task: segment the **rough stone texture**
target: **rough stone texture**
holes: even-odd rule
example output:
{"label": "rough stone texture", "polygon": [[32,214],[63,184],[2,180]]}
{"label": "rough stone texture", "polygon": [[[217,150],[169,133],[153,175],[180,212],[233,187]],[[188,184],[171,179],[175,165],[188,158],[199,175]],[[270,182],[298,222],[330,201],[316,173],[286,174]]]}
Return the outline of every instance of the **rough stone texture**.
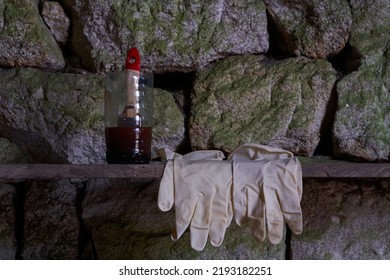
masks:
{"label": "rough stone texture", "polygon": [[[340,157],[354,158],[359,160],[380,161],[390,160],[390,86],[390,68],[383,63],[378,63],[377,65],[361,67],[358,71],[354,72],[343,79],[337,84],[338,98],[338,109],[333,131],[334,135],[335,150],[334,152],[335,156]],[[390,64],[390,57],[387,57],[386,64]]]}
{"label": "rough stone texture", "polygon": [[24,154],[18,146],[11,142],[7,139],[3,138],[0,137],[0,164],[22,163],[27,163],[28,161],[27,157]]}
{"label": "rough stone texture", "polygon": [[1,72],[0,81],[0,134],[19,146],[28,157],[37,162],[52,163],[68,162],[73,163],[96,163],[103,162],[105,145],[104,141],[103,106],[104,85],[102,79],[95,75],[82,75],[53,73],[27,68],[19,69],[5,70]]}
{"label": "rough stone texture", "polygon": [[73,36],[71,40],[73,51],[80,56],[85,67],[94,71],[100,71],[117,69],[122,67],[127,49],[131,46],[139,47],[144,64],[151,66],[157,71],[176,70],[192,70],[229,54],[256,53],[267,52],[268,46],[267,20],[263,2],[255,0],[246,1],[226,0],[198,1],[180,0],[181,1],[159,0],[136,1],[112,0],[104,2],[89,0],[64,0],[66,7],[72,11],[72,24]]}
{"label": "rough stone texture", "polygon": [[20,0],[0,1],[0,67],[34,67],[54,69],[62,69],[66,66],[60,49],[53,37],[45,25],[38,11],[38,1]]}
{"label": "rough stone texture", "polygon": [[0,260],[10,260],[15,259],[16,255],[17,247],[17,242],[15,234],[16,223],[15,218],[16,217],[15,210],[14,201],[15,203],[16,190],[13,186],[5,184],[0,183],[0,246]]}
{"label": "rough stone texture", "polygon": [[69,35],[70,20],[65,13],[61,5],[58,2],[46,1],[42,3],[42,10],[41,12],[43,20],[58,43],[64,44],[67,42]]}
{"label": "rough stone texture", "polygon": [[171,92],[155,88],[153,96],[153,104],[154,108],[153,112],[155,125],[153,129],[152,153],[152,157],[156,157],[156,150],[159,148],[168,148],[174,151],[176,151],[180,144],[184,141],[185,137],[184,121],[184,117],[179,108],[175,103],[175,100]]}
{"label": "rough stone texture", "polygon": [[320,128],[336,78],[336,74],[329,63],[322,60],[310,60],[302,57],[280,61],[270,60],[262,56],[256,56],[250,55],[226,59],[199,73],[194,85],[192,116],[190,122],[190,140],[194,149],[218,148],[229,152],[241,143],[255,142],[275,146],[289,150],[299,155],[311,156],[319,141]]}
{"label": "rough stone texture", "polygon": [[352,181],[315,181],[306,180],[302,202],[302,206],[304,225],[304,232],[299,236],[293,236],[292,243],[292,253],[294,259],[390,259],[390,218],[389,214],[390,204],[390,181],[370,181],[366,180]]}
{"label": "rough stone texture", "polygon": [[276,31],[277,40],[274,41],[280,49],[289,54],[298,55],[303,55],[312,58],[325,58],[337,54],[343,49],[347,42],[352,22],[351,11],[347,0],[306,0],[302,1],[292,0],[264,0],[270,15],[271,24]]}
{"label": "rough stone texture", "polygon": [[70,184],[69,180],[47,182],[41,181],[36,181],[27,189],[24,213],[24,238],[23,249],[21,255],[23,259],[77,259],[78,255],[79,221],[76,207],[77,189],[77,185]]}
{"label": "rough stone texture", "polygon": [[351,0],[350,3],[352,9],[353,21],[352,28],[349,41],[352,47],[355,48],[362,58],[362,64],[376,64],[378,60],[381,60],[384,53],[389,51],[390,31],[390,2],[386,0]]}
{"label": "rough stone texture", "polygon": [[338,98],[338,109],[334,126],[335,155],[363,160],[376,161],[390,160],[390,65],[390,24],[390,1],[350,1],[353,8],[354,22],[351,35],[351,45],[360,57],[360,67],[354,72],[345,77],[337,84]]}
{"label": "rough stone texture", "polygon": [[208,243],[202,253],[191,250],[188,231],[177,242],[171,241],[170,234],[175,224],[174,210],[164,213],[158,209],[157,202],[159,180],[151,181],[121,180],[92,180],[88,182],[82,207],[84,211],[82,215],[85,227],[90,234],[95,250],[96,257],[102,259],[285,259],[285,246],[282,241],[277,247],[267,242],[259,243],[246,231],[233,224],[228,228],[223,244],[217,249]]}
{"label": "rough stone texture", "polygon": [[[103,108],[104,80],[100,76],[88,74],[65,74],[44,72],[36,69],[13,69],[11,70],[2,70],[0,78],[0,136],[7,137],[10,141],[2,140],[0,147],[4,152],[0,159],[19,163],[29,161],[48,163],[105,163],[104,112]],[[153,151],[160,147],[166,147],[174,150],[184,140],[184,118],[170,93],[159,89],[154,89],[154,114],[155,126],[153,130]],[[22,157],[16,150],[16,144],[26,156]]]}

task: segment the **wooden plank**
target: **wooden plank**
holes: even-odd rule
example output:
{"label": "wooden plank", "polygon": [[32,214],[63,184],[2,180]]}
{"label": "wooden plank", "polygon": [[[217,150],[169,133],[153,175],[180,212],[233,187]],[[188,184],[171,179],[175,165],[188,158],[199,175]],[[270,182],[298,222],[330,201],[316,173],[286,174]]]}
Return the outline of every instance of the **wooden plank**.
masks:
{"label": "wooden plank", "polygon": [[390,178],[390,163],[354,163],[339,162],[335,163],[310,163],[302,164],[302,173],[303,178]]}
{"label": "wooden plank", "polygon": [[0,164],[0,179],[63,179],[68,178],[77,179],[100,178],[159,178],[163,175],[164,163],[152,163],[150,164],[135,164],[130,165],[108,164]]}
{"label": "wooden plank", "polygon": [[[0,164],[0,179],[28,179],[63,179],[68,178],[77,179],[100,178],[145,178],[143,179],[161,178],[165,165],[161,162],[153,162],[149,164],[120,165],[118,164]],[[353,163],[337,162],[335,163],[302,163],[302,168],[303,178],[390,178],[390,163]]]}

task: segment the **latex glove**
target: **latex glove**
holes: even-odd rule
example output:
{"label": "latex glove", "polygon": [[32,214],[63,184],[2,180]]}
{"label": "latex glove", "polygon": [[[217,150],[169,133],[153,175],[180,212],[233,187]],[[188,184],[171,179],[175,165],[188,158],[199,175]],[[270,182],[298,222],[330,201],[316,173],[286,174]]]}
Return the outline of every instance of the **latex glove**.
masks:
{"label": "latex glove", "polygon": [[183,156],[177,154],[173,154],[165,149],[158,154],[163,156],[168,154],[173,160],[168,161],[160,184],[158,200],[158,206],[163,211],[169,211],[175,204],[176,228],[172,234],[172,239],[175,240],[179,239],[186,229],[190,226],[190,239],[192,248],[198,251],[203,250],[207,242],[209,236],[210,242],[213,246],[220,246],[223,241],[226,229],[232,221],[233,213],[231,202],[231,193],[232,177],[231,162],[224,161],[223,153],[219,151],[199,151],[190,153]]}
{"label": "latex glove", "polygon": [[293,232],[297,234],[302,233],[302,216],[300,204],[302,193],[302,175],[301,166],[297,158],[294,157],[292,153],[281,149],[254,144],[244,144],[235,149],[229,156],[228,159],[233,160],[233,204],[236,223],[241,226],[244,222],[248,222],[252,227],[255,237],[261,241],[264,241],[266,236],[266,228],[268,228],[268,236],[271,243],[278,244],[283,237],[284,225],[285,220]]}

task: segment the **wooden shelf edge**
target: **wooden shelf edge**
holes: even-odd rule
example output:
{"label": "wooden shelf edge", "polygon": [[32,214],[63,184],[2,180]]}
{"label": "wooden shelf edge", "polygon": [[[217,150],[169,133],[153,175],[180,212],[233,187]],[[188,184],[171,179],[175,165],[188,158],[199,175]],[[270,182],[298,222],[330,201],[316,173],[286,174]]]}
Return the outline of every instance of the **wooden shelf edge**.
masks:
{"label": "wooden shelf edge", "polygon": [[357,163],[338,162],[334,163],[310,163],[302,164],[302,173],[303,178],[390,178],[390,163]]}
{"label": "wooden shelf edge", "polygon": [[74,179],[105,178],[135,178],[146,179],[159,178],[162,176],[164,168],[164,163],[153,163],[149,164],[134,164],[130,165],[112,164],[0,164],[0,179],[67,179],[65,178]]}
{"label": "wooden shelf edge", "polygon": [[[158,179],[162,176],[165,164],[161,162],[153,162],[149,164],[120,165],[118,164],[0,164],[0,179],[27,179],[31,180],[38,179],[67,179],[110,178],[128,178],[151,179]],[[390,178],[390,163],[353,163],[337,162],[335,163],[302,163],[302,174],[303,178]]]}

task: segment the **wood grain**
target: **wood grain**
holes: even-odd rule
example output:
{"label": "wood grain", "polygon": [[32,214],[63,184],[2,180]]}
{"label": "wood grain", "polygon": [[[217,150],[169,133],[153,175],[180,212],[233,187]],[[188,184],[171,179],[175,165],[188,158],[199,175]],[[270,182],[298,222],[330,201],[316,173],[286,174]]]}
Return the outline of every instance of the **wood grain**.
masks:
{"label": "wood grain", "polygon": [[[0,164],[0,179],[64,179],[68,178],[77,179],[100,178],[125,178],[156,179],[161,178],[165,165],[161,162],[153,162],[149,164],[134,164],[130,165],[108,164]],[[303,178],[390,178],[390,163],[353,163],[337,162],[335,163],[302,163],[302,174]]]}

